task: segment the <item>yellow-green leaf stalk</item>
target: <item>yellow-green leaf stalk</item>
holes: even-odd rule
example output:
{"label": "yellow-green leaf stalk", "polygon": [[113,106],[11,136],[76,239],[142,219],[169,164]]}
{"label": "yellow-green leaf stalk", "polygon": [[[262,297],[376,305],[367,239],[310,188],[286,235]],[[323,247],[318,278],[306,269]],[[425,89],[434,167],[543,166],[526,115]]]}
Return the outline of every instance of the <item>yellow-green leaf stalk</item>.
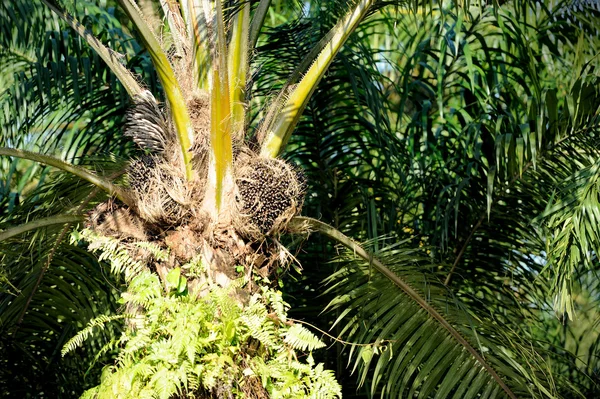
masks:
{"label": "yellow-green leaf stalk", "polygon": [[232,131],[238,139],[243,138],[246,113],[245,102],[245,92],[247,80],[249,45],[250,3],[246,2],[241,8],[233,19],[232,32],[228,50],[228,61],[229,87],[231,106],[231,119]]}
{"label": "yellow-green leaf stalk", "polygon": [[151,57],[153,63],[158,76],[160,80],[169,105],[182,154],[186,178],[191,181],[193,173],[191,148],[193,143],[193,129],[182,92],[173,70],[167,58],[158,41],[149,27],[144,20],[138,7],[130,0],[119,0],[119,3],[126,12],[137,29],[144,44]]}
{"label": "yellow-green leaf stalk", "polygon": [[[286,98],[283,104],[277,101],[271,106],[278,111],[274,118],[268,121],[266,126],[260,127],[265,131],[258,137],[264,137],[261,146],[261,156],[273,158],[278,156],[284,149],[300,117],[317,85],[334,58],[350,35],[364,18],[375,0],[361,0],[327,35],[328,40],[300,82],[287,95],[280,95],[279,98]],[[289,90],[291,86],[287,86],[282,90]]]}
{"label": "yellow-green leaf stalk", "polygon": [[223,199],[223,193],[224,189],[232,178],[232,151],[231,128],[229,102],[229,94],[226,82],[226,76],[223,77],[218,67],[213,70],[213,82],[211,94],[211,160],[208,183],[211,189],[214,189],[214,194],[215,208],[217,215],[220,210]]}
{"label": "yellow-green leaf stalk", "polygon": [[208,43],[208,33],[206,27],[206,23],[200,23],[200,18],[204,19],[202,16],[203,10],[202,6],[198,0],[190,0],[187,4],[188,8],[187,14],[189,18],[187,22],[192,39],[193,62],[192,69],[196,85],[199,89],[208,90],[209,86],[210,56],[210,49]]}
{"label": "yellow-green leaf stalk", "polygon": [[215,9],[216,13],[215,23],[216,35],[212,58],[211,105],[211,135],[210,152],[211,158],[208,175],[207,197],[214,217],[219,215],[226,192],[233,187],[233,182],[231,112],[229,84],[227,62],[227,48],[224,21],[220,0],[217,0]]}

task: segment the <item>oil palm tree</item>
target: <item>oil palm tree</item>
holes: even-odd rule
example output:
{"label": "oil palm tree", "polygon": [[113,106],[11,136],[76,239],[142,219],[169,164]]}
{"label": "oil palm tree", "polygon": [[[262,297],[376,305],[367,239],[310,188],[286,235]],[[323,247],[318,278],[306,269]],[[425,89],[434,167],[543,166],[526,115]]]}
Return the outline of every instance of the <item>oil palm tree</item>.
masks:
{"label": "oil palm tree", "polygon": [[[304,18],[263,30],[270,2],[162,1],[158,4],[121,0],[118,12],[89,4],[43,3],[70,26],[94,52],[70,35],[52,30],[56,22],[38,7],[19,2],[3,8],[5,63],[3,141],[4,169],[7,173],[4,224],[28,223],[2,231],[6,293],[2,303],[6,371],[39,357],[65,381],[63,389],[81,389],[67,371],[103,359],[108,365],[89,397],[111,397],[135,393],[162,396],[264,397],[339,393],[331,375],[309,357],[307,364],[290,361],[296,350],[316,349],[322,344],[288,314],[274,287],[294,258],[290,252],[299,238],[316,231],[331,241],[307,243],[302,284],[289,282],[288,293],[321,280],[329,269],[311,256],[331,252],[332,241],[347,247],[327,279],[336,328],[359,372],[359,385],[370,379],[370,392],[385,397],[556,397],[595,393],[595,337],[586,346],[590,354],[584,362],[566,345],[565,334],[548,334],[556,326],[548,316],[550,307],[573,317],[575,292],[594,304],[595,289],[588,275],[596,270],[594,134],[597,124],[593,19],[571,4],[503,4],[497,8],[459,7],[409,10],[373,1],[306,4]],[[62,344],[72,352],[89,334],[95,337],[78,359],[69,354],[59,363]],[[68,172],[56,174],[16,159],[28,159]],[[213,335],[223,340],[219,345],[197,343]],[[556,17],[565,13],[578,16],[575,24]],[[62,335],[42,341],[34,337],[42,332]],[[305,211],[330,223],[299,216],[304,204]],[[142,47],[125,35],[132,26]],[[37,176],[38,188],[26,187],[29,176]],[[124,332],[109,321],[125,318]],[[125,306],[115,311],[119,290]],[[83,310],[86,314],[70,315],[64,308]],[[124,115],[123,134],[114,133]],[[14,191],[27,193],[22,204]],[[22,43],[36,36],[41,44]],[[100,252],[100,262],[89,251]]]}

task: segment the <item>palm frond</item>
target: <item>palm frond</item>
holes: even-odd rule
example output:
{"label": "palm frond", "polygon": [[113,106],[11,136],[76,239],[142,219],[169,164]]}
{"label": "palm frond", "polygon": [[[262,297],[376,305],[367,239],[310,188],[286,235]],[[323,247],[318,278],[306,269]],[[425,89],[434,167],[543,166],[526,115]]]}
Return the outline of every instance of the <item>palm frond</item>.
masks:
{"label": "palm frond", "polygon": [[308,63],[312,63],[295,86],[286,85],[281,91],[269,110],[264,124],[258,134],[261,139],[261,155],[267,157],[276,157],[281,153],[287,144],[288,140],[318,83],[331,63],[334,57],[351,34],[366,15],[373,2],[369,0],[358,1],[338,23],[325,37],[317,48],[306,58],[298,69],[293,75],[292,80],[303,72],[303,66]]}
{"label": "palm frond", "polygon": [[[69,337],[71,331],[76,331],[88,320],[103,314],[111,314],[116,310],[119,284],[106,273],[107,265],[101,263],[90,253],[77,246],[69,245],[68,234],[71,230],[63,224],[43,223],[56,221],[56,217],[47,217],[61,211],[72,209],[75,214],[88,209],[91,196],[96,189],[89,183],[82,184],[82,180],[64,173],[55,172],[47,174],[46,181],[24,198],[21,204],[0,220],[0,228],[7,229],[2,233],[10,233],[13,226],[32,220],[31,224],[24,224],[15,229],[27,229],[0,242],[0,273],[4,277],[0,297],[0,324],[5,338],[1,344],[3,349],[0,361],[7,365],[0,377],[2,392],[11,395],[26,394],[34,390],[43,391],[58,396],[74,391],[79,392],[94,380],[99,370],[93,367],[92,356],[87,350],[103,346],[105,342],[113,339],[119,327],[107,329],[104,333],[96,336],[78,357],[60,361],[60,349]],[[98,357],[102,361],[111,356],[111,351]],[[70,214],[64,222],[72,221]],[[5,385],[6,381],[11,381],[11,386]],[[88,372],[90,380],[85,381]],[[29,229],[33,224],[37,229]],[[33,387],[31,381],[37,381]]]}
{"label": "palm frond", "polygon": [[[330,303],[329,309],[342,309],[337,321],[347,321],[341,333],[362,344],[374,343],[357,351],[351,349],[350,354],[357,352],[355,366],[362,365],[360,382],[364,382],[375,354],[381,354],[375,366],[371,395],[377,391],[378,385],[382,383],[381,397],[399,397],[418,395],[425,397],[435,394],[445,397],[452,392],[456,397],[479,395],[495,397],[501,391],[509,397],[555,397],[552,380],[545,380],[549,371],[541,356],[527,347],[527,341],[519,341],[517,334],[497,330],[498,321],[480,317],[444,288],[436,274],[437,266],[431,265],[412,248],[402,249],[402,243],[383,249],[373,257],[358,244],[331,227],[313,219],[297,218],[297,223],[307,223],[314,229],[328,236],[349,249],[345,259],[351,264],[342,268],[327,280],[341,294]],[[525,372],[513,358],[527,356],[532,372]],[[402,292],[390,297],[391,283]],[[353,255],[361,258],[362,262],[350,261]],[[513,352],[512,356],[498,356],[503,352]],[[382,263],[380,259],[392,266],[393,270]]]}
{"label": "palm frond", "polygon": [[59,215],[33,221],[22,225],[11,228],[6,229],[0,232],[0,241],[2,241],[23,233],[28,231],[33,230],[51,225],[58,224],[62,224],[78,222],[82,220],[82,216],[78,215]]}
{"label": "palm frond", "polygon": [[[55,238],[50,234],[46,240],[36,240],[37,245],[30,253],[14,251],[3,245],[2,265],[10,280],[19,291],[15,293],[5,292],[0,296],[0,309],[2,325],[2,363],[6,365],[0,373],[0,390],[5,393],[24,395],[33,391],[43,391],[57,396],[79,392],[87,385],[93,382],[97,369],[86,383],[85,373],[91,364],[89,351],[81,352],[80,356],[60,361],[60,349],[66,342],[71,334],[82,327],[85,320],[114,312],[117,307],[117,293],[103,275],[102,269],[106,265],[99,264],[93,256],[79,248],[62,245],[53,258],[52,262],[30,303],[29,309],[20,324],[16,323],[40,271],[46,264],[45,248],[55,244]],[[90,342],[88,348],[92,349],[103,345],[103,341],[115,338],[119,328],[110,328]],[[13,249],[16,241],[12,241]]]}
{"label": "palm frond", "polygon": [[192,179],[192,157],[191,150],[194,139],[193,129],[186,103],[183,96],[182,90],[177,80],[172,67],[166,55],[157,39],[144,19],[139,9],[133,0],[119,0],[119,3],[125,11],[137,29],[144,44],[151,58],[168,102],[183,160],[185,173],[187,180]]}
{"label": "palm frond", "polygon": [[0,147],[0,155],[17,157],[34,161],[52,166],[79,177],[95,185],[110,194],[115,196],[128,205],[132,203],[127,194],[122,188],[114,184],[108,179],[99,176],[81,167],[70,164],[54,157],[22,150]]}
{"label": "palm frond", "polygon": [[49,7],[52,11],[58,15],[77,33],[86,40],[86,41],[103,60],[117,77],[126,89],[131,97],[139,95],[142,91],[142,89],[129,70],[126,69],[121,63],[118,56],[113,51],[106,47],[75,19],[70,15],[62,10],[54,4],[47,0],[42,0],[43,3]]}
{"label": "palm frond", "polygon": [[[358,124],[342,123],[351,119],[342,115],[367,113],[377,106],[361,108],[333,95],[338,84],[335,63],[330,70],[331,87],[323,80],[323,101],[315,94],[315,106],[307,109],[289,146],[290,154],[303,164],[310,181],[316,181],[314,198],[309,197],[307,211],[362,239],[372,238],[375,250],[383,244],[382,233],[404,238],[415,234],[415,246],[422,245],[431,252],[422,256],[440,264],[433,269],[438,286],[446,282],[466,309],[475,309],[483,330],[494,324],[510,332],[507,336],[516,343],[495,341],[495,348],[508,347],[524,361],[532,356],[546,375],[545,387],[555,394],[574,395],[583,388],[558,376],[550,377],[550,368],[539,359],[549,353],[543,335],[519,328],[525,324],[540,328],[553,313],[545,299],[554,295],[545,278],[559,278],[548,265],[545,227],[531,222],[544,211],[548,198],[556,198],[562,180],[590,163],[575,154],[594,154],[596,106],[593,91],[579,91],[578,76],[565,71],[580,71],[584,77],[595,62],[589,58],[596,44],[582,46],[577,29],[565,21],[556,26],[552,14],[542,6],[532,13],[529,2],[513,14],[510,4],[504,5],[498,15],[491,10],[469,14],[456,11],[434,14],[421,19],[397,18],[392,8],[387,20],[395,35],[376,45],[402,51],[389,50],[379,59],[388,79],[376,78],[373,99],[386,95],[384,105],[397,112],[398,118],[383,117],[388,124],[379,129],[364,129],[359,141],[349,140]],[[323,263],[322,256],[334,250],[325,244],[308,247],[304,263],[314,265],[316,276],[334,268]],[[581,48],[580,68],[565,48]],[[361,375],[367,380],[373,371],[383,386],[385,379],[372,361],[370,373]],[[540,37],[543,47],[529,46],[525,37]],[[487,320],[477,309],[490,308],[496,317]],[[271,71],[267,85],[277,82],[277,75]],[[355,87],[370,87],[355,77]],[[367,98],[367,93],[357,90],[356,98]],[[536,350],[528,355],[528,339]],[[572,270],[563,269],[562,277],[572,275]],[[316,288],[304,277],[301,284]],[[576,371],[577,378],[585,380],[583,371]],[[282,52],[290,51],[282,39]],[[563,218],[573,211],[564,209]],[[404,202],[399,205],[394,194]]]}
{"label": "palm frond", "polygon": [[256,8],[252,17],[252,21],[249,30],[249,35],[248,39],[250,48],[254,48],[256,45],[260,31],[263,26],[265,18],[271,4],[271,0],[261,0]]}
{"label": "palm frond", "polygon": [[[120,115],[127,100],[127,95],[105,64],[96,62],[98,56],[80,43],[78,36],[54,30],[62,25],[45,7],[29,2],[16,1],[10,7],[3,3],[0,13],[3,28],[1,50],[7,65],[12,64],[15,57],[8,55],[15,51],[23,55],[18,72],[8,68],[2,67],[2,84],[0,99],[3,107],[1,145],[59,155],[69,161],[94,147],[96,151],[123,149],[124,143],[111,129],[120,122]],[[101,11],[95,7],[89,7],[87,19],[100,28],[110,25],[114,29],[101,31],[100,38],[118,42],[124,38],[114,17]],[[117,49],[130,55],[133,50],[129,44],[124,44]]]}

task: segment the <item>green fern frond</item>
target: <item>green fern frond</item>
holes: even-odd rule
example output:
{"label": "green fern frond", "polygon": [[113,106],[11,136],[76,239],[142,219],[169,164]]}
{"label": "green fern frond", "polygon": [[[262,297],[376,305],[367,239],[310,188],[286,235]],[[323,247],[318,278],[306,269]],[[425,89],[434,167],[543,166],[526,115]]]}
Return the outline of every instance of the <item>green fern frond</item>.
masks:
{"label": "green fern frond", "polygon": [[86,376],[96,365],[96,364],[99,360],[101,358],[106,354],[116,349],[119,343],[119,339],[112,339],[103,346],[98,351],[94,356],[92,360],[89,364],[88,368],[86,372]]}
{"label": "green fern frond", "polygon": [[[96,328],[103,329],[105,328],[106,324],[116,320],[124,319],[126,315],[115,315],[109,316],[103,315],[89,321],[87,326],[68,341],[61,350],[61,354],[63,357],[68,353],[72,351],[76,348],[81,346],[84,341],[92,334]],[[101,356],[103,351],[97,353]]]}
{"label": "green fern frond", "polygon": [[319,364],[311,370],[310,379],[311,377],[311,393],[310,398],[319,399],[329,399],[342,398],[341,387],[337,381],[334,373],[332,370],[328,370],[324,368],[323,364]]}
{"label": "green fern frond", "polygon": [[[104,392],[122,392],[123,386],[128,386],[127,394],[143,397],[152,393],[168,399],[174,395],[190,395],[203,390],[217,390],[224,385],[243,393],[244,379],[251,375],[260,377],[273,397],[292,398],[299,394],[318,395],[327,398],[334,398],[340,387],[322,365],[298,362],[294,348],[312,350],[322,346],[316,337],[298,325],[290,327],[273,317],[270,304],[277,302],[283,307],[281,295],[267,288],[251,297],[247,305],[242,307],[232,294],[236,287],[222,288],[212,285],[207,295],[201,298],[185,295],[171,295],[164,290],[156,274],[146,271],[132,278],[126,291],[121,296],[127,307],[138,307],[138,315],[127,316],[128,321],[139,318],[135,328],[125,328],[119,341],[121,347],[114,367],[106,370],[98,397],[103,398]],[[80,343],[86,334],[104,319],[99,318],[73,339],[70,347]],[[248,365],[244,370],[240,363]]]}
{"label": "green fern frond", "polygon": [[108,260],[111,266],[111,272],[116,275],[123,274],[128,282],[148,268],[144,263],[132,259],[128,251],[122,245],[120,241],[112,237],[100,235],[89,229],[83,229],[76,236],[72,237],[72,241],[81,238],[88,242],[88,250],[93,251],[100,252],[99,261]]}
{"label": "green fern frond", "polygon": [[160,279],[157,275],[148,271],[145,271],[133,277],[128,287],[128,291],[123,293],[122,296],[125,301],[134,305],[145,307],[151,303],[155,303],[157,305],[164,306],[164,301],[161,299],[164,292]]}
{"label": "green fern frond", "polygon": [[157,261],[167,261],[169,258],[169,251],[160,247],[156,243],[146,242],[135,242],[134,245],[141,248],[148,250]]}
{"label": "green fern frond", "polygon": [[250,335],[258,340],[266,347],[270,349],[279,347],[277,340],[276,326],[274,324],[268,317],[268,312],[259,295],[255,294],[251,299],[249,304],[246,308],[240,318],[248,329]]}
{"label": "green fern frond", "polygon": [[313,350],[325,347],[325,345],[319,338],[306,328],[300,324],[293,324],[284,334],[284,341],[288,344],[294,349],[304,351],[313,351]]}

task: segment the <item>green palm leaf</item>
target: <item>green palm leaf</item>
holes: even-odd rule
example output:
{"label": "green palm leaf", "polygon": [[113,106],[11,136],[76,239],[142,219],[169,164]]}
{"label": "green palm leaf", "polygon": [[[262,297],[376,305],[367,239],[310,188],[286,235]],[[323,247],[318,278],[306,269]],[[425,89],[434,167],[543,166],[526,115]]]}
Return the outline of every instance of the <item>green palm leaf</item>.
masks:
{"label": "green palm leaf", "polygon": [[[363,365],[360,380],[363,384],[375,354],[381,354],[375,366],[371,395],[374,395],[381,380],[382,386],[381,397],[404,397],[407,391],[409,396],[429,397],[435,395],[446,397],[451,393],[456,397],[481,395],[485,397],[495,397],[500,394],[515,398],[525,395],[536,397],[554,397],[552,381],[539,381],[537,375],[547,373],[541,357],[527,348],[526,341],[520,342],[516,334],[502,334],[496,321],[481,319],[470,311],[465,313],[465,305],[451,295],[428,269],[433,269],[413,248],[402,249],[402,243],[381,250],[375,258],[353,241],[329,226],[313,219],[297,218],[297,223],[307,223],[314,229],[330,237],[348,248],[346,261],[351,261],[350,265],[342,268],[328,279],[333,289],[342,293],[329,304],[330,310],[339,309],[341,313],[336,322],[347,321],[340,334],[349,336],[353,341],[371,345],[363,346],[357,352],[353,347],[350,353],[356,353],[356,365]],[[532,371],[526,371],[510,358],[494,355],[515,350],[519,356],[528,355]],[[352,261],[352,254],[362,259],[364,263]],[[394,295],[391,283],[401,291]],[[393,270],[377,259],[382,258]],[[485,355],[480,354],[485,349]]]}

